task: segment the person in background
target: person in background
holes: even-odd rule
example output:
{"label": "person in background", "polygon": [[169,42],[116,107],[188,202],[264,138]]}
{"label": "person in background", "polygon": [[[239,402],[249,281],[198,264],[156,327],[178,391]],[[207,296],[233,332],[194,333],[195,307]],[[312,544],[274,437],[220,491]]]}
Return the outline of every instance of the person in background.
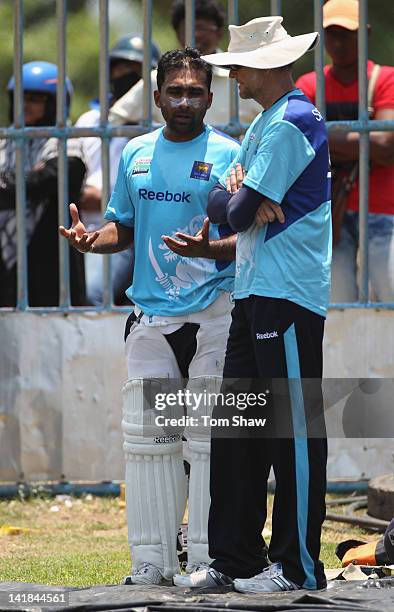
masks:
{"label": "person in background", "polygon": [[[223,34],[225,22],[225,12],[222,5],[215,0],[195,0],[195,45],[202,54],[211,54],[219,51],[218,46]],[[206,121],[212,125],[224,125],[229,122],[230,112],[230,82],[228,78],[228,70],[214,66],[211,89],[214,97],[214,101],[211,107],[207,112]],[[142,81],[136,85],[112,106],[109,116],[112,123],[116,125],[140,121],[143,104],[143,85]],[[183,0],[174,0],[171,11],[171,22],[181,47],[185,48],[185,8]],[[239,115],[241,123],[249,125],[261,109],[254,100],[239,100]],[[152,101],[152,117],[155,122],[162,123],[163,119],[158,109]],[[152,93],[155,88],[156,74],[152,72]]]}
{"label": "person in background", "polygon": [[[331,132],[329,138],[330,153],[333,173],[333,215],[334,247],[332,265],[332,281],[331,302],[341,303],[357,301],[358,297],[359,190],[358,183],[359,132]],[[394,301],[394,132],[370,132],[370,157],[368,229],[370,296],[375,301]],[[323,5],[323,22],[326,50],[333,63],[324,67],[327,120],[358,120],[358,51],[357,34],[359,26],[359,0],[330,0]],[[379,66],[369,59],[367,68],[369,82],[370,118],[378,120],[394,120],[394,66]],[[316,73],[312,72],[299,77],[297,85],[314,103],[316,94]]]}
{"label": "person in background", "polygon": [[[25,152],[26,214],[26,233],[28,264],[28,302],[30,306],[50,307],[59,305],[59,267],[58,240],[54,230],[58,225],[58,141],[54,138],[31,138],[26,141]],[[16,274],[17,254],[16,213],[15,208],[16,186],[15,164],[16,140],[2,139],[0,143],[0,306],[15,306],[17,281]],[[23,64],[22,73],[25,125],[29,127],[52,126],[56,125],[56,95],[58,72],[56,65],[41,60]],[[78,139],[68,139],[67,144],[69,194],[75,202],[79,201],[85,170],[82,150]],[[69,253],[70,261],[71,304],[82,305],[86,303],[84,275],[83,256],[71,248]],[[13,103],[15,88],[15,80],[13,76],[8,83],[10,111],[10,121],[13,122]],[[67,113],[69,113],[73,90],[70,80],[66,77]]]}
{"label": "person in background", "polygon": [[[131,33],[120,38],[111,49],[109,54],[110,84],[110,104],[114,103],[141,79],[142,73],[143,51],[143,38],[139,34]],[[101,138],[86,137],[82,139],[82,144],[87,166],[87,174],[81,200],[81,216],[89,232],[101,226],[102,220],[101,204],[102,188]],[[112,255],[112,280],[113,295],[115,304],[121,304],[128,300],[125,295],[126,290],[130,285],[132,280],[134,256],[131,248]],[[87,297],[90,304],[100,306],[103,301],[103,272],[102,259],[87,253],[85,259],[87,290]],[[121,153],[129,138],[124,137],[111,138],[109,155],[110,173],[110,190],[112,191],[116,178]],[[100,111],[98,100],[93,100],[91,109],[82,115],[76,122],[76,127],[94,127],[100,124]],[[160,56],[160,51],[156,43],[151,44],[152,69],[156,69]]]}

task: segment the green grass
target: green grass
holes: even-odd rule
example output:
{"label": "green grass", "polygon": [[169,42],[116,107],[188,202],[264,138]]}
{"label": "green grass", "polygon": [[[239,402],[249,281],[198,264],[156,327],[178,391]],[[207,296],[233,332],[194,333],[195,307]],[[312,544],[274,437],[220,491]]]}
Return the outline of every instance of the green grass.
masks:
{"label": "green grass", "polygon": [[[129,561],[124,552],[101,553],[95,551],[89,552],[62,553],[35,557],[23,555],[14,557],[12,563],[0,563],[0,580],[4,582],[13,582],[17,581],[38,583],[50,585],[64,585],[84,587],[102,584],[115,584],[120,582],[121,578],[129,573]],[[321,557],[326,567],[338,567],[338,560],[335,555],[335,544],[323,544]]]}
{"label": "green grass", "polygon": [[115,584],[120,582],[121,578],[129,573],[130,567],[126,552],[121,551],[108,553],[95,551],[89,552],[62,553],[34,557],[23,555],[14,557],[12,563],[0,563],[0,580],[10,582],[20,581],[25,582],[39,583],[49,585],[63,585],[84,587],[102,584]]}
{"label": "green grass", "polygon": [[322,542],[321,547],[321,553],[320,557],[324,564],[326,568],[336,568],[341,566],[339,560],[335,554],[335,550],[338,543],[328,543]]}
{"label": "green grass", "polygon": [[[80,500],[72,499],[72,508],[67,508],[62,501],[42,498],[29,501],[0,501],[0,525],[5,524],[28,528],[30,533],[13,536],[0,535],[0,582],[31,582],[52,585],[62,585],[84,587],[101,584],[119,584],[124,576],[130,572],[130,565],[125,512],[119,508],[118,500],[97,498]],[[366,537],[362,530],[355,530],[339,524],[326,523],[323,529],[321,558],[327,568],[340,567],[339,562],[335,555],[335,547],[339,541],[353,537]],[[59,512],[50,512],[53,505],[59,505]],[[272,496],[269,496],[269,508],[272,508]],[[267,529],[271,528],[270,521],[267,521]]]}
{"label": "green grass", "polygon": [[[30,529],[29,533],[15,536],[0,536],[0,581],[17,581],[41,583],[51,585],[63,585],[84,587],[99,584],[116,584],[131,571],[124,510],[119,509],[118,499],[72,500],[73,508],[67,508],[64,503],[51,499],[38,499],[27,501],[0,502],[0,524],[7,524]],[[55,505],[59,505],[59,512],[51,512],[50,508]]]}

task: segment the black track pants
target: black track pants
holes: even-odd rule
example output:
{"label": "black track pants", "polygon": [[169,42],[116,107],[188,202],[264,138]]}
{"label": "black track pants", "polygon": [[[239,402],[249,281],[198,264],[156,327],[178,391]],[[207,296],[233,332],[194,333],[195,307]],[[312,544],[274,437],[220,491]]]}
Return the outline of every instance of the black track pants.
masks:
{"label": "black track pants", "polygon": [[[261,535],[266,518],[267,479],[272,465],[275,474],[276,486],[273,514],[272,535],[268,555],[271,562],[281,562],[286,577],[309,589],[323,588],[326,584],[323,565],[319,560],[321,527],[325,514],[327,444],[325,434],[321,385],[324,318],[290,301],[256,296],[236,301],[233,312],[225,360],[223,390],[226,391],[226,379],[256,379],[248,382],[252,387],[267,388],[269,395],[267,418],[270,424],[264,435],[249,430],[243,437],[232,434],[212,438],[209,531],[210,556],[214,559],[212,566],[230,577],[250,577],[262,571],[267,564],[265,544]],[[243,416],[256,415],[255,408],[243,410]],[[214,416],[223,415],[223,405],[215,407]]]}

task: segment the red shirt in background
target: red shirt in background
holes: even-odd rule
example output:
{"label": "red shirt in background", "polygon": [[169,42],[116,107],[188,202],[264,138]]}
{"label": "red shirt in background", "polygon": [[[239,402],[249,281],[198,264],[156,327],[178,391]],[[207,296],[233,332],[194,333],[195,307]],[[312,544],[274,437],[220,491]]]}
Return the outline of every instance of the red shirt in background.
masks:
{"label": "red shirt in background", "polygon": [[[325,83],[326,111],[328,121],[341,120],[358,120],[358,80],[346,85],[337,80],[333,75],[332,66],[324,66]],[[369,213],[394,214],[394,166],[386,167],[372,164],[369,179],[370,190],[369,195]],[[389,66],[381,66],[376,83],[372,105],[375,113],[381,109],[394,109],[394,68]],[[300,88],[311,101],[315,104],[316,80],[316,72],[310,72],[300,77],[295,85]],[[357,211],[359,205],[358,200],[359,194],[358,181],[349,196],[348,209]],[[374,63],[369,60],[367,69],[370,76]]]}

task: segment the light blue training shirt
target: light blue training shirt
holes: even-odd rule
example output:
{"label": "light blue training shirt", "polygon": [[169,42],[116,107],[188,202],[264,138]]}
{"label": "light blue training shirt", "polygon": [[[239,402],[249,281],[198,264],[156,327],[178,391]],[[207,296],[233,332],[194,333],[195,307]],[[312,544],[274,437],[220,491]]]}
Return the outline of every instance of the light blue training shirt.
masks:
{"label": "light blue training shirt", "polygon": [[[331,253],[331,178],[327,131],[321,114],[299,89],[295,89],[279,99],[273,106],[259,114],[248,129],[238,155],[230,167],[238,162],[242,164],[247,174],[243,183],[281,206],[286,222],[281,225],[278,220],[259,228],[254,222],[246,231],[237,234],[235,298],[240,299],[255,295],[286,299],[325,317],[329,298]],[[219,180],[224,187],[229,172],[229,168]]]}
{"label": "light blue training shirt", "polygon": [[[184,142],[174,142],[165,138],[162,128],[133,139],[126,146],[122,154],[115,186],[106,210],[105,218],[134,229],[135,261],[133,282],[126,294],[146,315],[175,316],[197,312],[209,306],[218,296],[220,291],[233,291],[235,263],[199,258],[184,258],[171,251],[162,240],[161,235],[173,236],[177,231],[193,235],[201,228],[206,213],[208,194],[237,154],[240,147],[236,141],[207,125],[202,133],[194,139]],[[225,234],[223,226],[211,225],[209,239],[216,239]]]}

